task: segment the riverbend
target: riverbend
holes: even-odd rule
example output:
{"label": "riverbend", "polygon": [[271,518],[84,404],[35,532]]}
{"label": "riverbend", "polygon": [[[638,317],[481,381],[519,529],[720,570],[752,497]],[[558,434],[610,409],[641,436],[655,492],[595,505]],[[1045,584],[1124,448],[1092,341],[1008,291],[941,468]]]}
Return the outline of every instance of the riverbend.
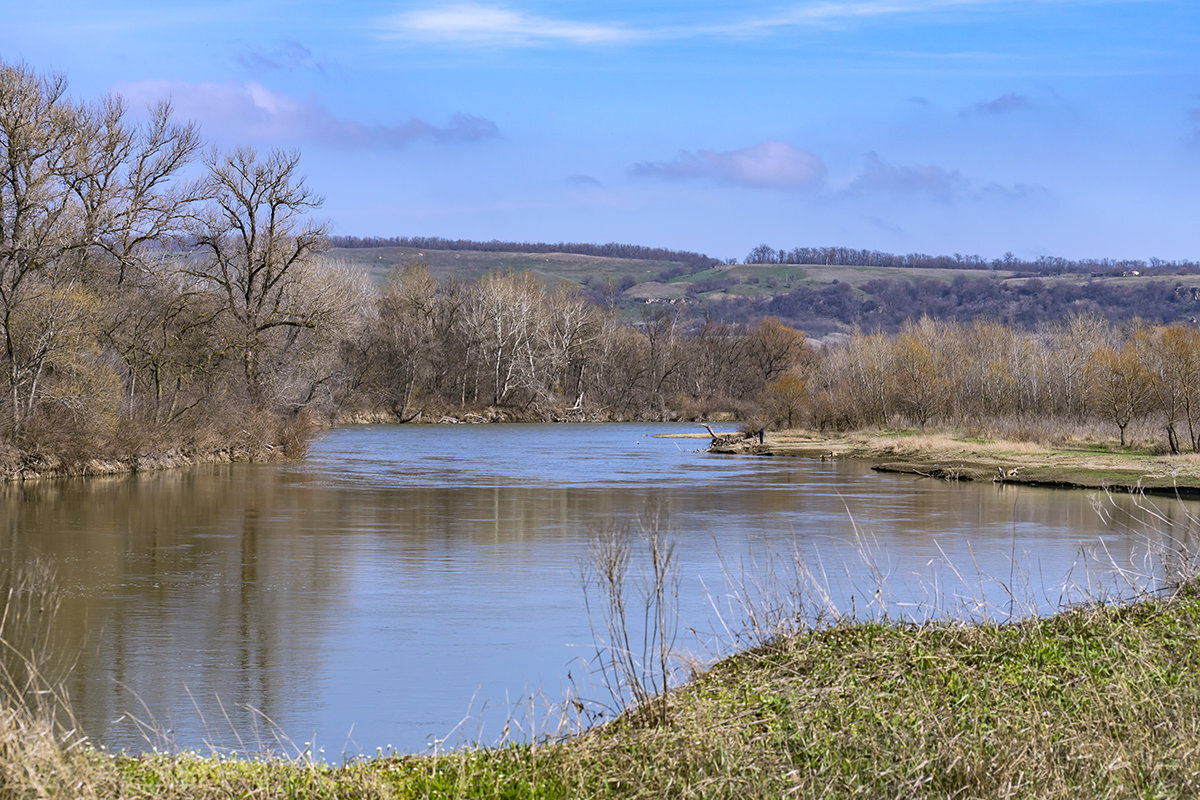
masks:
{"label": "riverbend", "polygon": [[669,533],[679,590],[668,593],[676,631],[669,645],[673,681],[738,649],[759,644],[793,620],[1003,618],[1050,613],[1066,601],[1119,597],[1156,583],[1179,564],[1176,545],[1191,529],[1192,507],[1184,503],[1148,509],[1140,498],[873,472],[857,460],[731,458],[698,451],[699,442],[656,438],[661,433],[696,431],[692,425],[364,426],[331,430],[304,461],[284,464],[229,464],[119,478],[10,484],[2,501],[4,565],[47,577],[45,595],[62,599],[48,639],[35,624],[24,635],[58,645],[60,659],[39,662],[47,674],[61,675],[80,730],[110,750],[191,749],[264,753],[308,742],[329,761],[382,749],[413,753],[469,742],[526,741],[550,729],[541,700],[583,703],[586,723],[607,699],[596,665],[608,642],[595,589],[594,550],[622,529],[634,534],[628,597],[640,604],[647,529]]}

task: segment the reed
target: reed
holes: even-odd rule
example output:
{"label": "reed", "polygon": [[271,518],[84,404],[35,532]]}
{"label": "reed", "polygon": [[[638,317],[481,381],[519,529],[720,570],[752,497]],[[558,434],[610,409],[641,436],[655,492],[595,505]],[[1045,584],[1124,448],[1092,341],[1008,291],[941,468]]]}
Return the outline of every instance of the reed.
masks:
{"label": "reed", "polygon": [[55,632],[54,622],[60,600],[51,569],[38,562],[28,565],[6,565],[0,573],[0,596],[4,602],[0,614],[0,797],[98,797],[89,775],[86,742],[71,716],[69,702],[62,685],[67,669]]}

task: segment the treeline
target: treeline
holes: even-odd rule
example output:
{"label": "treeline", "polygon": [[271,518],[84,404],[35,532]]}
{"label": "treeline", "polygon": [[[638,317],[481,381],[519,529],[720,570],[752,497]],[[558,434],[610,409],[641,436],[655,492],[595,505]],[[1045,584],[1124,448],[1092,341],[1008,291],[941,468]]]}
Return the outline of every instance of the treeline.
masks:
{"label": "treeline", "polygon": [[1000,269],[1023,273],[1050,275],[1069,273],[1121,274],[1128,271],[1149,269],[1170,274],[1190,274],[1200,271],[1200,263],[1188,260],[1168,261],[1156,258],[1146,260],[1126,259],[1070,259],[1045,255],[1032,260],[1022,259],[1009,252],[1002,257],[989,260],[977,255],[932,255],[921,253],[901,255],[873,250],[838,247],[795,247],[790,250],[776,249],[765,243],[753,248],[744,260],[745,264],[770,264],[969,269]]}
{"label": "treeline", "polygon": [[131,460],[223,451],[234,457],[256,457],[301,446],[307,421],[303,411],[322,399],[338,373],[337,334],[368,300],[354,280],[319,259],[325,231],[305,217],[321,201],[303,185],[296,153],[206,149],[194,125],[174,122],[168,103],[151,108],[145,122],[134,123],[119,96],[84,103],[71,99],[61,75],[40,76],[25,66],[0,63],[0,464],[6,471],[50,469],[100,458]]}
{"label": "treeline", "polygon": [[721,261],[699,253],[616,243],[599,244],[579,243],[532,243],[528,242],[453,240],[436,237],[363,237],[334,235],[329,237],[330,245],[336,248],[395,247],[435,250],[520,253],[563,253],[621,259],[680,262],[689,273],[708,269]]}
{"label": "treeline", "polygon": [[994,322],[958,323],[923,319],[908,324],[897,336],[856,333],[843,345],[824,350],[790,376],[791,386],[767,385],[765,400],[815,426],[850,428],[881,425],[956,426],[995,432],[1000,425],[1043,436],[1066,430],[1118,437],[1125,446],[1130,428],[1143,428],[1165,452],[1200,451],[1200,329],[1190,325],[1153,326],[1138,322],[1117,327],[1096,316],[1075,316],[1065,323],[1027,332]]}
{"label": "treeline", "polygon": [[[77,465],[99,457],[128,461],[219,453],[248,458],[297,453],[313,425],[362,415],[403,421],[454,418],[593,420],[738,418],[754,425],[989,425],[1006,419],[1126,433],[1149,425],[1161,431],[1164,450],[1200,449],[1200,334],[1193,325],[1114,324],[1098,314],[1075,313],[1068,323],[1031,325],[992,291],[1012,292],[1034,304],[1074,287],[1004,286],[962,279],[949,286],[955,307],[999,310],[989,321],[911,320],[929,286],[888,298],[883,283],[867,291],[861,319],[896,320],[898,333],[851,334],[843,345],[814,349],[802,331],[769,314],[797,293],[754,307],[753,323],[682,317],[675,306],[644,306],[634,321],[588,299],[578,286],[548,284],[531,275],[497,272],[471,283],[434,279],[422,262],[409,263],[378,288],[321,255],[329,239],[307,216],[320,202],[299,177],[297,153],[205,149],[194,125],[177,123],[165,103],[134,124],[119,97],[88,103],[69,100],[64,79],[0,63],[0,467],[9,472]],[[823,313],[860,300],[848,286],[836,285],[817,292]],[[1177,293],[1147,303],[1196,302]],[[1063,309],[1079,310],[1068,294]]]}
{"label": "treeline", "polygon": [[704,304],[698,311],[728,321],[775,316],[816,336],[857,327],[895,333],[909,320],[925,316],[940,320],[966,322],[978,319],[996,320],[1011,326],[1029,329],[1077,314],[1095,314],[1115,322],[1139,317],[1154,323],[1194,322],[1200,315],[1200,291],[1163,281],[1120,283],[1110,281],[1044,282],[1036,278],[1020,281],[998,281],[985,277],[958,276],[952,281],[875,279],[854,287],[838,281],[823,287],[801,287],[770,297],[726,297]]}
{"label": "treeline", "polygon": [[1192,325],[1113,324],[1099,315],[1075,314],[1062,323],[1024,328],[992,320],[966,323],[925,318],[907,322],[897,334],[855,332],[839,344],[815,348],[802,332],[769,316],[753,324],[687,321],[670,307],[649,306],[631,323],[586,300],[574,286],[549,286],[530,274],[495,273],[471,284],[433,280],[424,264],[412,263],[384,285],[356,332],[343,341],[346,411],[388,410],[394,420],[431,420],[474,413],[509,419],[708,419],[725,415],[757,426],[835,428],[948,426],[1021,436],[1056,436],[1064,431],[1127,441],[1126,432],[1137,428],[1165,451],[1200,450],[1200,329]]}
{"label": "treeline", "polygon": [[496,273],[469,284],[434,280],[423,263],[412,263],[391,278],[356,331],[342,343],[347,376],[344,413],[384,408],[401,420],[441,418],[485,411],[516,419],[599,419],[603,420],[700,418],[715,413],[754,414],[764,385],[798,364],[808,350],[804,334],[770,319],[751,326],[714,323],[689,326],[674,312],[663,307],[647,308],[638,322],[621,321],[612,311],[588,301],[577,287],[547,284],[529,274]]}

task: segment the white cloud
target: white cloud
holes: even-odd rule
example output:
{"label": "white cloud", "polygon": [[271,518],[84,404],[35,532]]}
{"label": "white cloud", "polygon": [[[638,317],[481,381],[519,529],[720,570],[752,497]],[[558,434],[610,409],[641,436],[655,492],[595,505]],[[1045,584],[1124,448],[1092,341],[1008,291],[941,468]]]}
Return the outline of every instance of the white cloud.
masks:
{"label": "white cloud", "polygon": [[565,179],[566,183],[572,187],[585,189],[602,188],[603,184],[599,180],[592,176],[584,174],[576,174]]}
{"label": "white cloud", "polygon": [[581,45],[601,45],[626,43],[646,35],[624,26],[559,20],[494,6],[475,4],[456,4],[433,8],[403,12],[385,18],[378,23],[385,38],[446,42],[461,44],[511,47],[558,43]]}
{"label": "white cloud", "polygon": [[400,125],[372,125],[335,116],[312,98],[300,99],[270,90],[256,82],[212,83],[190,83],[178,81],[144,81],[115,85],[113,90],[124,96],[135,106],[149,104],[163,98],[171,98],[177,117],[198,121],[207,133],[221,135],[240,141],[291,142],[306,141],[348,148],[400,148],[421,140],[444,142],[467,142],[498,137],[497,125],[485,118],[458,113],[443,127],[414,118]]}
{"label": "white cloud", "polygon": [[817,156],[781,141],[768,141],[748,148],[724,152],[705,150],[681,152],[674,160],[663,162],[641,162],[632,167],[635,175],[673,180],[685,180],[706,178],[729,184],[761,188],[788,188],[809,189],[820,184],[825,174],[824,164]]}
{"label": "white cloud", "polygon": [[1028,10],[1031,6],[1085,6],[1155,2],[1151,0],[824,0],[796,3],[766,15],[750,15],[695,23],[696,12],[690,9],[684,23],[639,27],[618,22],[591,22],[544,16],[496,4],[462,3],[411,10],[383,17],[374,24],[380,36],[390,39],[458,45],[509,48],[561,44],[587,46],[649,43],[670,40],[766,36],[797,28],[837,28],[878,19]]}
{"label": "white cloud", "polygon": [[[748,19],[730,26],[726,26],[725,30],[732,33],[746,33],[777,28],[796,27],[823,27],[844,25],[853,22],[886,17],[928,15],[939,12],[976,10],[999,6],[1014,6],[1011,0],[853,0],[846,2],[812,2],[795,5],[770,16]],[[1049,2],[1068,2],[1071,0],[1049,0]]]}

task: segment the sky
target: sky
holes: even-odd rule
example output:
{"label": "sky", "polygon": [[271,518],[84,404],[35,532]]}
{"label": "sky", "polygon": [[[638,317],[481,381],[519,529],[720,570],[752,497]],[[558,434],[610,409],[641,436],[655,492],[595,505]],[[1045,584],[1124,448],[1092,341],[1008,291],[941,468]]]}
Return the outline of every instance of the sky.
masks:
{"label": "sky", "polygon": [[841,246],[910,253],[1200,260],[1200,4],[1195,0],[788,0],[734,3],[525,0],[436,3],[374,0],[212,0],[202,3],[161,0],[0,0],[0,60],[65,75],[80,100],[121,93],[135,111],[168,96],[179,119],[198,122],[205,139],[221,148],[299,149],[307,185],[325,200],[318,214],[336,234],[641,244],[741,260],[754,247]]}

